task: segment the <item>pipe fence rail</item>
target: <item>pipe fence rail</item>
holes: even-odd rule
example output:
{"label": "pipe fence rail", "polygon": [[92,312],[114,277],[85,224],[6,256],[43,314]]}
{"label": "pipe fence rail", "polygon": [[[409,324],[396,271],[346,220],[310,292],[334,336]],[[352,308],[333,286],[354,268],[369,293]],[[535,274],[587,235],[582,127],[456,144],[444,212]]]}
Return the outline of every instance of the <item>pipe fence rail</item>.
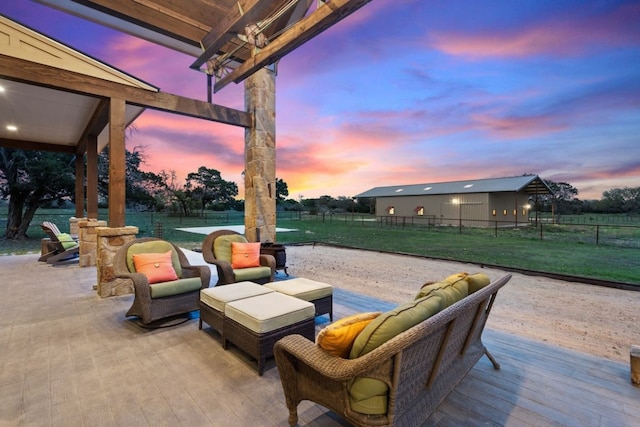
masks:
{"label": "pipe fence rail", "polygon": [[[414,229],[418,232],[449,233],[495,236],[511,236],[549,241],[579,242],[583,244],[604,245],[634,248],[640,248],[640,215],[557,215],[553,217],[547,215],[531,216],[528,222],[518,222],[514,220],[480,220],[469,218],[446,218],[431,216],[398,216],[394,215],[376,216],[371,214],[322,212],[316,213],[292,211],[276,213],[278,223],[314,222],[343,223],[351,226]],[[139,236],[163,236],[174,237],[178,228],[244,224],[244,212],[216,212],[208,211],[202,214],[188,216],[153,212],[127,212],[127,225],[137,226],[140,231]],[[67,229],[70,216],[68,211],[51,210],[47,213],[37,213],[32,220],[27,235],[32,238],[45,237],[40,225],[44,220],[54,222],[63,230]],[[4,231],[6,224],[6,215],[0,218],[0,228]],[[100,213],[100,219],[107,219],[107,213]]]}

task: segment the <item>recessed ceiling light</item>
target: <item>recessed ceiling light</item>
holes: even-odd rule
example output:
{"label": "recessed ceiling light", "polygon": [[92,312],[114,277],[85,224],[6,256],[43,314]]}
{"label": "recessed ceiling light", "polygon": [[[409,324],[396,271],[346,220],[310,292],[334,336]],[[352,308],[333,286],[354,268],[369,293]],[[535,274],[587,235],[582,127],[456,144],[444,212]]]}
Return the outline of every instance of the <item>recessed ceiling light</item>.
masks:
{"label": "recessed ceiling light", "polygon": [[17,126],[13,125],[7,125],[6,128],[7,130],[12,131],[14,132],[18,130]]}
{"label": "recessed ceiling light", "polygon": [[395,192],[402,192],[403,191],[402,187],[401,189],[396,189]]}
{"label": "recessed ceiling light", "polygon": [[1,93],[5,92],[5,88],[2,86],[0,86],[0,93]]}
{"label": "recessed ceiling light", "polygon": [[425,187],[423,190],[423,191],[427,191],[433,188],[430,186],[429,187]]}
{"label": "recessed ceiling light", "polygon": [[468,184],[463,187],[465,188],[470,188],[474,185],[472,184]]}

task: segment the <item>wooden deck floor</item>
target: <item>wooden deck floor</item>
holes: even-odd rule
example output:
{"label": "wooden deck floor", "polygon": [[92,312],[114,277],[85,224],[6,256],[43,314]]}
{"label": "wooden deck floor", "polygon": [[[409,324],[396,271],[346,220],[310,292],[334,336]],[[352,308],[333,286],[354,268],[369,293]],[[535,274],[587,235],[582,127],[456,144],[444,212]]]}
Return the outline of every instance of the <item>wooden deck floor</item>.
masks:
{"label": "wooden deck floor", "polygon": [[[629,364],[624,364],[565,349],[494,330],[486,329],[483,336],[483,342],[502,367],[499,371],[494,370],[488,359],[482,358],[467,376],[424,425],[453,426],[626,426],[640,426],[640,388],[631,386]],[[336,289],[334,309],[337,319],[356,312],[376,310],[385,311],[395,306],[390,303]]]}
{"label": "wooden deck floor", "polygon": [[[95,282],[95,270],[70,265],[56,267],[36,262],[37,255],[0,257],[0,270],[3,278],[0,291],[0,426],[148,426],[286,426],[287,414],[275,362],[269,361],[264,377],[257,377],[254,362],[234,348],[223,350],[216,333],[209,328],[199,331],[195,319],[171,328],[151,330],[143,329],[124,315],[132,301],[132,295],[100,299],[91,288]],[[610,361],[489,329],[485,330],[484,342],[503,368],[496,372],[486,358],[482,358],[424,425],[453,426],[640,426],[640,390],[629,383],[629,364]],[[392,304],[335,288],[334,315],[336,319],[359,311],[388,310]],[[346,426],[345,421],[318,405],[303,401],[299,409],[301,425],[317,427]],[[318,330],[330,322],[326,314],[315,321]]]}

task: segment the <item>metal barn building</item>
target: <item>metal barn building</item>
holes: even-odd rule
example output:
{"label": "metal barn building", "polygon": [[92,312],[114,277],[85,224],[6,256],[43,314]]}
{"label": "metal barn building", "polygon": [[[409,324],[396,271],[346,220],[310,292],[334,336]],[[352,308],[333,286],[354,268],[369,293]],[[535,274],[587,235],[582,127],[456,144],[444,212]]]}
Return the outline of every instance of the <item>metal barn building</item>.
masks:
{"label": "metal barn building", "polygon": [[355,196],[357,198],[375,198],[376,215],[379,219],[394,220],[401,217],[405,222],[408,218],[412,223],[422,223],[432,225],[449,225],[478,227],[501,226],[516,226],[529,221],[529,213],[538,195],[553,193],[550,189],[537,175],[525,175],[523,176],[460,181],[450,182],[376,187]]}

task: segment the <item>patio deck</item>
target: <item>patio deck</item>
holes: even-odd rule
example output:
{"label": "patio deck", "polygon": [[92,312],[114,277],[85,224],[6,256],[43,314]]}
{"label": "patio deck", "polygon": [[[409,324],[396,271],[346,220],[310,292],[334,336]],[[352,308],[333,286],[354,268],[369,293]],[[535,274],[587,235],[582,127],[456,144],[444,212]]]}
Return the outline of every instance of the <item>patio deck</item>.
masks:
{"label": "patio deck", "polygon": [[[275,363],[271,360],[263,377],[258,377],[252,362],[234,348],[224,352],[215,332],[208,328],[200,332],[196,318],[172,328],[146,330],[124,316],[132,301],[132,295],[100,299],[92,288],[96,280],[95,268],[80,268],[75,264],[54,266],[37,262],[37,254],[0,257],[0,414],[0,426],[37,425],[72,426],[143,426],[147,425],[224,426],[287,426],[287,413]],[[496,372],[484,357],[424,425],[454,426],[467,425],[524,426],[558,425],[575,426],[640,426],[640,390],[629,383],[629,365],[563,349],[487,328],[483,340],[503,368]],[[392,304],[335,288],[334,316],[338,318],[363,310],[387,310]],[[300,425],[319,427],[345,426],[344,421],[319,405],[305,402],[299,407]],[[330,322],[325,314],[315,321],[318,330]]]}

